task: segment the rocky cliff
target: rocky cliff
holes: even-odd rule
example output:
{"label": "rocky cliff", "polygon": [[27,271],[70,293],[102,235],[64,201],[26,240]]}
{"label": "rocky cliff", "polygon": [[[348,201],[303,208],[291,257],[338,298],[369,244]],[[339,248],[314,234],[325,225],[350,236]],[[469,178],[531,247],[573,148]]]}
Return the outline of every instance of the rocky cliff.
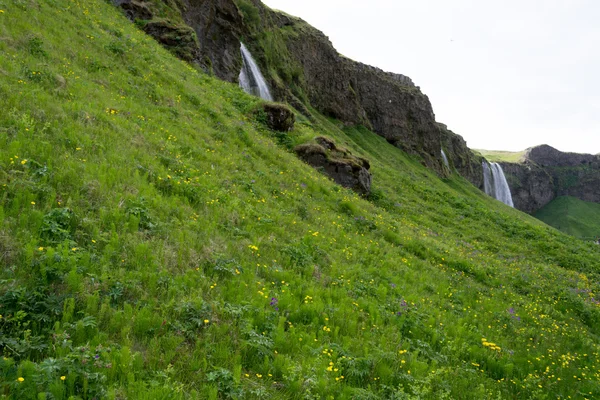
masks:
{"label": "rocky cliff", "polygon": [[547,145],[542,145],[528,149],[521,163],[501,163],[511,190],[516,208],[532,214],[559,196],[571,196],[585,201],[600,203],[600,156],[596,155],[569,153],[562,152]]}
{"label": "rocky cliff", "polygon": [[311,108],[349,124],[365,125],[394,145],[422,159],[423,164],[443,175],[451,172],[442,164],[440,152],[444,149],[453,167],[478,187],[482,185],[480,159],[471,152],[462,138],[436,122],[430,101],[408,77],[384,71],[349,59],[339,54],[325,35],[302,20],[268,8],[258,0],[112,0],[125,10],[130,19],[135,20],[149,33],[183,59],[193,62],[222,79],[236,83],[241,66],[240,41],[244,42],[253,54],[268,81],[277,100],[287,102],[309,117]]}

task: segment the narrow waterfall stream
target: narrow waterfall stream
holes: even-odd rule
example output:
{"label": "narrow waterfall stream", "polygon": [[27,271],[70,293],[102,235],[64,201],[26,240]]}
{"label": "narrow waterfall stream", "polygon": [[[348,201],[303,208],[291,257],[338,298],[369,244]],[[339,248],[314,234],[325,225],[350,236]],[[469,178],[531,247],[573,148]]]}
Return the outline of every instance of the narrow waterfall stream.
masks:
{"label": "narrow waterfall stream", "polygon": [[497,163],[488,163],[487,161],[483,161],[484,187],[485,193],[494,198],[514,208],[514,205],[511,193],[504,173],[501,166]]}
{"label": "narrow waterfall stream", "polygon": [[441,149],[441,156],[445,166],[449,169],[450,169],[450,167],[448,159],[443,149]]}
{"label": "narrow waterfall stream", "polygon": [[241,43],[242,67],[239,77],[239,85],[244,91],[248,93],[269,101],[273,101],[273,98],[270,92],[267,84],[258,66],[249,51],[243,43]]}

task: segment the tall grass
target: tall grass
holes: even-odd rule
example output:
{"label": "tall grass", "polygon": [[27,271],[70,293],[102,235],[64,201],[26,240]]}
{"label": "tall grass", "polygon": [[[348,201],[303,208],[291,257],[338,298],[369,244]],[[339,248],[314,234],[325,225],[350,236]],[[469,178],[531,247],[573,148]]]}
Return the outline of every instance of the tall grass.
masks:
{"label": "tall grass", "polygon": [[[255,121],[252,112],[259,101],[232,85],[208,77],[172,57],[102,0],[0,1],[0,97],[0,221],[0,397],[15,399],[266,398],[270,399],[441,398],[596,398],[600,396],[598,338],[600,328],[598,247],[564,235],[485,196],[457,175],[443,181],[380,137],[362,128],[345,128],[321,116],[310,122],[303,118],[285,140]],[[340,187],[295,158],[287,148],[323,134],[371,161],[374,183],[373,194],[366,200]]]}

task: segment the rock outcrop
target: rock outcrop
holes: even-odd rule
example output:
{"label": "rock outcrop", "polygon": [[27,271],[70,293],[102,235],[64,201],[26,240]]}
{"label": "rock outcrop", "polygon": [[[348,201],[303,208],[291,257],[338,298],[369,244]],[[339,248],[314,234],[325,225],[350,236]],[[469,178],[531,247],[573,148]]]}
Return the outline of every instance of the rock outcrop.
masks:
{"label": "rock outcrop", "polygon": [[585,154],[562,152],[548,145],[541,145],[527,149],[524,158],[543,167],[569,167],[588,166],[600,168],[600,157],[597,155]]}
{"label": "rock outcrop", "polygon": [[289,107],[283,104],[271,103],[264,103],[261,110],[264,114],[265,122],[270,129],[281,132],[288,132],[293,129],[295,122],[295,115]]}
{"label": "rock outcrop", "polygon": [[533,163],[524,163],[520,164],[500,162],[510,188],[514,205],[516,209],[526,212],[531,214],[540,209],[553,200],[556,196],[553,177],[545,169]]}
{"label": "rock outcrop", "polygon": [[439,155],[442,139],[429,99],[413,83],[408,77],[387,72],[346,58],[339,54],[325,35],[299,19],[280,14],[276,19],[281,26],[296,33],[286,36],[285,45],[291,60],[300,67],[303,85],[295,95],[301,97],[305,93],[310,104],[322,113],[347,123],[365,125],[394,145],[409,153],[422,157],[425,165],[439,172],[443,170]]}
{"label": "rock outcrop", "polygon": [[562,152],[547,145],[542,145],[527,149],[522,163],[501,163],[511,190],[516,208],[532,214],[559,196],[572,196],[585,201],[600,203],[600,156],[596,155],[569,153]]}
{"label": "rock outcrop", "polygon": [[347,150],[342,148],[338,148],[332,140],[324,137],[317,137],[314,143],[308,143],[297,146],[294,150],[300,158],[310,165],[320,170],[340,185],[353,190],[362,195],[367,195],[370,193],[371,185],[370,163],[366,159],[354,156]]}
{"label": "rock outcrop", "polygon": [[133,0],[113,0],[113,4],[117,6],[122,8],[126,15],[131,21],[140,20],[149,20],[153,18],[153,14],[150,8],[149,4],[143,1]]}
{"label": "rock outcrop", "polygon": [[[234,0],[176,0],[163,2],[159,0],[112,0],[113,4],[121,8],[131,21],[142,20],[141,25],[145,32],[154,38],[178,57],[186,61],[197,64],[207,72],[212,73],[221,79],[232,82],[236,81],[242,64],[240,54],[240,38],[246,34],[243,18]],[[162,4],[157,8],[157,2]]]}
{"label": "rock outcrop", "polygon": [[464,177],[477,187],[483,190],[483,170],[482,165],[483,157],[472,152],[468,147],[464,139],[459,135],[448,129],[446,125],[438,123],[438,126],[441,132],[442,144],[442,148],[447,156],[450,166],[457,170],[460,175]]}
{"label": "rock outcrop", "polygon": [[171,21],[164,19],[155,19],[146,23],[143,27],[144,31],[166,47],[174,54],[181,59],[189,62],[193,62],[198,60],[200,54],[198,48],[198,42],[194,32],[188,25],[174,25]]}
{"label": "rock outcrop", "polygon": [[195,31],[199,44],[199,56],[197,61],[206,71],[211,72],[221,79],[231,82],[237,82],[242,64],[240,50],[240,39],[247,34],[247,27],[236,3],[232,0],[179,0],[184,21]]}

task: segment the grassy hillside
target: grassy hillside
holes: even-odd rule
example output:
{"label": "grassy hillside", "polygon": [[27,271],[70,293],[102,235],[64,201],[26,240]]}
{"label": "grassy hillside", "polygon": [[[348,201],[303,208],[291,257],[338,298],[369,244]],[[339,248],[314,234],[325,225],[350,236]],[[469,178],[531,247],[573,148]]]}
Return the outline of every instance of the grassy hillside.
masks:
{"label": "grassy hillside", "polygon": [[525,154],[525,151],[517,152],[502,151],[492,150],[483,150],[479,149],[475,150],[491,162],[506,162],[519,163],[522,159]]}
{"label": "grassy hillside", "polygon": [[[599,398],[600,254],[598,247],[567,236],[488,197],[456,175],[443,181],[372,132],[319,117],[313,123],[302,119],[288,136],[271,133],[252,115],[259,102],[232,85],[212,79],[177,60],[138,30],[103,0],[0,0],[0,354],[0,398],[15,399],[375,399]],[[368,200],[339,187],[297,159],[288,149],[323,133],[371,161],[375,189]]]}
{"label": "grassy hillside", "polygon": [[535,217],[560,230],[568,234],[581,238],[595,238],[600,236],[600,204],[587,202],[568,196],[563,196],[557,198],[536,213]]}

